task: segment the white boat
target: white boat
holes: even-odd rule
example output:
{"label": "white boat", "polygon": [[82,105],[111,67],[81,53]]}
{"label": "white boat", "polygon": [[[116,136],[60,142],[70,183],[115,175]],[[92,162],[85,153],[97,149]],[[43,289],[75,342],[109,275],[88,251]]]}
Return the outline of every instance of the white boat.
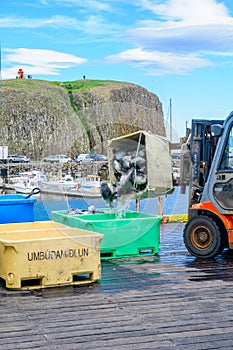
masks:
{"label": "white boat", "polygon": [[89,175],[81,179],[80,182],[80,186],[77,188],[86,189],[91,189],[96,191],[96,192],[100,191],[101,185],[101,181],[100,176],[96,175]]}
{"label": "white boat", "polygon": [[62,194],[70,196],[87,197],[101,197],[100,191],[101,183],[100,176],[96,175],[89,175],[85,177],[81,178],[76,181],[72,180],[74,179],[68,175],[61,179],[55,179],[47,181],[41,181],[40,186],[42,192],[57,194]]}
{"label": "white boat", "polygon": [[41,192],[40,191],[39,187],[35,185],[36,186],[32,185],[26,184],[22,182],[23,183],[17,183],[12,186],[12,187],[15,191],[16,193],[25,194],[29,194],[36,189],[37,189],[37,193]]}
{"label": "white boat", "polygon": [[101,197],[100,188],[101,190],[101,181],[100,176],[96,175],[89,175],[80,179],[80,185],[79,183],[76,187],[77,192],[79,196],[88,197]]}
{"label": "white boat", "polygon": [[37,190],[35,194],[40,192],[39,189],[39,180],[37,174],[36,174],[32,172],[24,172],[26,173],[21,173],[19,176],[15,177],[11,177],[9,180],[9,185],[14,189],[16,193],[25,194],[29,194],[36,188]]}
{"label": "white boat", "polygon": [[65,175],[64,177],[60,178],[47,178],[40,182],[40,186],[42,191],[47,190],[75,190],[77,185],[79,185],[79,181],[74,181],[74,179],[69,175]]}

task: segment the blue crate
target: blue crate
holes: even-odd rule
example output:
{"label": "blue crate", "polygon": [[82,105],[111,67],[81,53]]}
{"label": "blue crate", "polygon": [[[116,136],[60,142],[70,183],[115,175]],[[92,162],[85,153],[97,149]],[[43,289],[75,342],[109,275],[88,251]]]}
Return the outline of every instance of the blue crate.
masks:
{"label": "blue crate", "polygon": [[37,200],[34,198],[26,198],[26,196],[19,194],[7,194],[5,195],[0,195],[0,224],[7,223],[29,222],[33,222],[34,220],[34,204]]}

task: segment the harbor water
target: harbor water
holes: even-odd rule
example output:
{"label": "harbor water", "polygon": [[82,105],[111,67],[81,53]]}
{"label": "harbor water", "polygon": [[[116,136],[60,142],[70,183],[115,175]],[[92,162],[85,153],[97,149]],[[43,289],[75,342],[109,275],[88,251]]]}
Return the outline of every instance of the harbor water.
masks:
{"label": "harbor water", "polygon": [[[51,220],[52,218],[51,212],[54,211],[64,210],[68,210],[76,208],[87,210],[89,206],[95,206],[95,208],[109,208],[109,207],[102,198],[88,198],[68,197],[61,193],[60,195],[54,195],[45,193],[41,193],[37,198],[34,208],[34,213],[35,221],[40,221]],[[162,206],[163,208],[162,215],[181,214],[186,214],[188,210],[188,187],[185,194],[180,194],[180,188],[176,186],[173,193],[162,197]],[[154,198],[151,198],[140,200],[140,211],[147,214],[151,214],[158,215],[160,209],[158,203],[158,197]],[[136,210],[136,201],[132,200],[130,204],[126,209],[132,210]],[[115,203],[115,208],[117,208],[117,200]]]}

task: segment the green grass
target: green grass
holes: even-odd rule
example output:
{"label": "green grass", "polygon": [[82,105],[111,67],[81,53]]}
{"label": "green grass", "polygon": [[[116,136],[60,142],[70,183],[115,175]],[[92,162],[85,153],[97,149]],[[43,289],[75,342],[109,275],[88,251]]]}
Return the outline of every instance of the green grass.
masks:
{"label": "green grass", "polygon": [[4,80],[2,81],[0,86],[3,87],[11,86],[9,87],[14,88],[19,88],[19,89],[26,85],[27,86],[36,86],[36,83],[38,80],[37,81],[24,79],[17,79],[13,80],[13,79],[11,80]]}
{"label": "green grass", "polygon": [[68,81],[64,82],[53,82],[53,84],[61,86],[69,90],[79,90],[83,92],[87,91],[94,87],[98,86],[102,86],[107,85],[113,83],[117,83],[116,81],[106,80],[89,80],[87,79],[85,80]]}
{"label": "green grass", "polygon": [[85,92],[96,86],[101,86],[108,85],[114,83],[114,84],[121,83],[121,82],[114,81],[108,80],[93,80],[85,79],[87,80],[81,79],[83,80],[70,81],[60,82],[54,81],[50,81],[34,79],[9,79],[7,80],[3,80],[1,83],[1,87],[5,87],[9,86],[13,88],[21,88],[26,85],[27,86],[36,87],[37,83],[39,82],[43,82],[54,85],[62,87],[68,90],[80,90],[81,92]]}

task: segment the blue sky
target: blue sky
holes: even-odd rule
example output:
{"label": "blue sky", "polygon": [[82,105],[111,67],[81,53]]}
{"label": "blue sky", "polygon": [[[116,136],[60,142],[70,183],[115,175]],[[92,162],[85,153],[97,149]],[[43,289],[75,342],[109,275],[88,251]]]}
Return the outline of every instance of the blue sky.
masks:
{"label": "blue sky", "polygon": [[62,81],[82,79],[83,75],[88,79],[114,80],[135,83],[156,94],[162,102],[165,122],[169,121],[169,101],[172,100],[172,119],[174,127],[180,136],[184,135],[186,122],[189,127],[193,118],[224,119],[233,109],[232,87],[233,81],[233,0],[128,0],[121,1],[113,0],[8,0],[1,3],[0,21],[2,60],[2,79],[15,79],[19,67],[23,69],[26,75],[30,74],[36,79]]}

